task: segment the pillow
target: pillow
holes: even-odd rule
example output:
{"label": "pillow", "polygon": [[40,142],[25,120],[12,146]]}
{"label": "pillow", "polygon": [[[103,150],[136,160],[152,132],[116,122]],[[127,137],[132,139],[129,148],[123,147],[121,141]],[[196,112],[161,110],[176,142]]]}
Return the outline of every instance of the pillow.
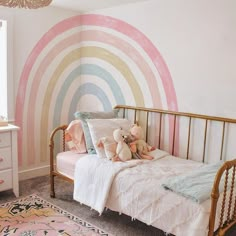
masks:
{"label": "pillow", "polygon": [[65,141],[67,145],[68,149],[76,153],[86,153],[87,151],[85,141],[84,134],[82,126],[82,122],[79,120],[74,120],[72,121],[71,121],[67,128],[65,132]]}
{"label": "pillow", "polygon": [[87,122],[90,132],[93,144],[96,151],[99,157],[103,158],[107,158],[105,153],[104,148],[102,148],[97,145],[100,141],[101,139],[105,137],[109,140],[109,144],[111,144],[115,142],[113,136],[113,131],[118,128],[122,128],[122,129],[127,131],[128,132],[132,124],[130,120],[124,119],[116,118],[118,119],[91,119],[87,120]]}
{"label": "pillow", "polygon": [[81,120],[82,122],[83,129],[85,138],[85,141],[88,153],[91,154],[96,154],[96,151],[93,144],[90,133],[89,128],[87,122],[88,119],[109,119],[118,117],[118,115],[119,109],[114,109],[113,111],[109,112],[79,112],[79,111],[74,114],[75,118]]}

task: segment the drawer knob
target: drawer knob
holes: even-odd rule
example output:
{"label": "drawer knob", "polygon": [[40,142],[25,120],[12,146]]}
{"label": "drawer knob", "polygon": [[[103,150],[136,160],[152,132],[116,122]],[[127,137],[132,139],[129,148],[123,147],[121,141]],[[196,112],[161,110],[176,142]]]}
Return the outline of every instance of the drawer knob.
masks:
{"label": "drawer knob", "polygon": [[2,156],[1,158],[0,156],[0,162],[4,161],[3,160]]}
{"label": "drawer knob", "polygon": [[0,180],[0,184],[3,184],[4,182],[4,180]]}

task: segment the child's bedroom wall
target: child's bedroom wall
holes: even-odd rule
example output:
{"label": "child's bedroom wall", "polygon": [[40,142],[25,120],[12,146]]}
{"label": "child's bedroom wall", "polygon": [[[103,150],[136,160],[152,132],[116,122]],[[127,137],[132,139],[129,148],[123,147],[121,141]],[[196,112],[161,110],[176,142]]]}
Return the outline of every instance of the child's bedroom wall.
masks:
{"label": "child's bedroom wall", "polygon": [[[10,65],[13,69],[13,84],[9,84],[15,87],[9,89],[9,99],[14,98],[14,109],[9,107],[9,119],[19,125],[20,129],[18,137],[19,160],[20,178],[29,178],[35,175],[41,175],[41,173],[48,173],[48,156],[41,159],[38,142],[39,143],[41,139],[47,141],[44,150],[48,150],[48,130],[41,131],[38,121],[41,116],[42,105],[41,103],[43,98],[44,92],[47,88],[49,77],[51,70],[43,71],[43,67],[45,67],[45,62],[49,65],[57,63],[59,59],[64,57],[63,52],[54,60],[57,51],[52,49],[55,41],[60,41],[63,48],[64,47],[59,34],[58,38],[51,44],[44,35],[48,32],[55,39],[59,32],[51,30],[53,27],[64,20],[78,14],[78,12],[60,9],[60,8],[49,7],[35,10],[15,9],[0,7],[0,19],[7,20],[8,24],[9,37],[7,40],[10,45],[8,49],[12,50],[11,57]],[[47,44],[44,54],[40,54],[41,49]],[[28,129],[29,125],[34,127],[32,132]],[[51,50],[51,58],[46,53]],[[36,127],[37,131],[33,132]],[[32,140],[28,143],[28,139]],[[79,43],[78,38],[76,43]],[[55,68],[52,65],[52,70]],[[46,81],[41,78],[46,78]],[[35,106],[34,102],[38,103]],[[42,66],[38,68],[39,64]],[[41,63],[43,60],[44,64]]]}
{"label": "child's bedroom wall", "polygon": [[236,83],[235,77],[236,73],[235,69],[236,35],[235,27],[236,25],[236,17],[234,13],[236,8],[236,2],[233,0],[219,1],[207,0],[173,1],[169,0],[165,1],[157,1],[153,0],[137,4],[131,4],[124,7],[119,7],[96,12],[98,13],[111,16],[119,19],[135,27],[145,35],[155,46],[161,54],[170,72],[178,102],[178,107],[180,111],[196,112],[205,114],[222,115],[232,117],[236,117],[236,112],[234,102],[235,98],[234,87]]}
{"label": "child's bedroom wall", "polygon": [[235,13],[236,5],[235,0],[217,1],[210,0],[172,1],[159,1],[153,0],[106,9],[79,16],[72,12],[64,11],[59,14],[59,10],[49,8],[43,11],[46,17],[29,13],[30,16],[15,12],[15,35],[14,47],[15,55],[14,78],[17,85],[16,90],[16,122],[21,128],[19,135],[19,162],[22,173],[26,173],[33,169],[42,171],[44,167],[48,167],[48,144],[49,134],[53,128],[62,123],[66,123],[73,119],[73,113],[78,109],[85,110],[108,110],[117,104],[137,105],[221,116],[236,117],[234,89],[236,84],[235,56],[236,52],[236,17]]}

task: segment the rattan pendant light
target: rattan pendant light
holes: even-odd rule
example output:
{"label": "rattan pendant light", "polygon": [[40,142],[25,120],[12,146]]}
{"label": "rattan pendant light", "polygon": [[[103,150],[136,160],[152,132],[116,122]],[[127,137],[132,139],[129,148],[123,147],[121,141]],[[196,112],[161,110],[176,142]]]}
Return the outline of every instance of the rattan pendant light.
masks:
{"label": "rattan pendant light", "polygon": [[0,0],[0,6],[4,6],[13,8],[18,7],[18,8],[35,9],[45,7],[49,5],[53,1],[51,0]]}

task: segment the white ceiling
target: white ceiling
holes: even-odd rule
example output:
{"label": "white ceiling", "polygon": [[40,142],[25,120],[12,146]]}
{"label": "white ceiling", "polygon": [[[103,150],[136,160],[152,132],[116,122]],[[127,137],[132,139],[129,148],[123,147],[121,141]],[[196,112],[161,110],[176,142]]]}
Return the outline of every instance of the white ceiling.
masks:
{"label": "white ceiling", "polygon": [[107,8],[120,5],[137,2],[142,2],[146,0],[53,0],[51,4],[51,6],[59,7],[67,9],[74,10],[80,12],[86,12],[100,9]]}

